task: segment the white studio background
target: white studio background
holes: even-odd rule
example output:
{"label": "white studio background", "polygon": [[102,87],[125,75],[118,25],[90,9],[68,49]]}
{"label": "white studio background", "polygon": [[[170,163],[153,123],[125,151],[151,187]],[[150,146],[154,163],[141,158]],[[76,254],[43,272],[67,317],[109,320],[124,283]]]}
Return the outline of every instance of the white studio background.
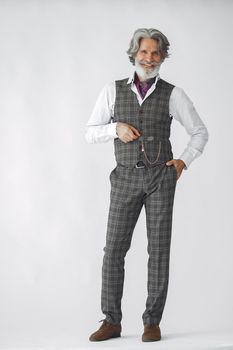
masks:
{"label": "white studio background", "polygon": [[[101,270],[109,202],[110,188],[109,175],[115,164],[112,142],[104,144],[88,144],[84,138],[85,127],[99,92],[106,83],[129,76],[132,69],[125,51],[135,29],[142,27],[155,27],[165,33],[171,43],[170,56],[163,64],[160,73],[164,79],[184,89],[190,97],[208,129],[210,137],[203,155],[192,163],[188,171],[184,171],[177,184],[174,206],[169,291],[161,325],[163,333],[230,330],[233,324],[232,225],[232,127],[232,71],[232,21],[233,1],[158,1],[154,0],[134,1],[17,0],[0,0],[0,257],[0,348],[23,347],[75,346],[99,326],[98,321],[103,318],[100,307]],[[145,214],[143,209],[134,232],[131,248],[126,257],[126,274],[122,305],[124,334],[142,334],[142,314],[145,309],[147,269]],[[183,127],[173,120],[171,140],[175,159],[179,157],[189,139]]]}

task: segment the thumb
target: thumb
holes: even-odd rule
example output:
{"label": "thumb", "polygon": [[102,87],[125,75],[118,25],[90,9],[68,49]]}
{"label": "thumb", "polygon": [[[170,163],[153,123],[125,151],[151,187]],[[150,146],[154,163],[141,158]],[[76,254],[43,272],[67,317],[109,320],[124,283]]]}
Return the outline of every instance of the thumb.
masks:
{"label": "thumb", "polygon": [[138,130],[132,126],[131,125],[131,129],[134,133],[135,134],[139,136],[140,136],[140,134]]}
{"label": "thumb", "polygon": [[166,162],[166,165],[171,166],[173,164],[173,160],[169,160],[171,161]]}

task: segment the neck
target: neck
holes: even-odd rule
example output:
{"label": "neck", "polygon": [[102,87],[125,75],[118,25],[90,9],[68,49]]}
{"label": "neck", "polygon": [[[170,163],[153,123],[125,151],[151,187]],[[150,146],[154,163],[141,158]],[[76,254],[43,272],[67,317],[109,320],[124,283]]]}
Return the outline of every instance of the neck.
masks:
{"label": "neck", "polygon": [[140,82],[148,82],[153,79],[156,77],[150,78],[139,77]]}

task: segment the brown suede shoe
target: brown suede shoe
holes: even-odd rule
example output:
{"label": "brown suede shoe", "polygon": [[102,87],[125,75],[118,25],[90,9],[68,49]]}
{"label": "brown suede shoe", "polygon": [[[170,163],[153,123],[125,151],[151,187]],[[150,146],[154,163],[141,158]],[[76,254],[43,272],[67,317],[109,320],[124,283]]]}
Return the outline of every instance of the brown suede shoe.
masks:
{"label": "brown suede shoe", "polygon": [[144,328],[144,332],[142,336],[142,341],[144,342],[148,342],[157,341],[161,339],[161,335],[160,328],[158,325],[145,325]]}
{"label": "brown suede shoe", "polygon": [[103,323],[97,331],[92,334],[91,335],[89,338],[90,341],[100,341],[107,340],[111,338],[121,337],[121,324],[111,324],[103,320]]}

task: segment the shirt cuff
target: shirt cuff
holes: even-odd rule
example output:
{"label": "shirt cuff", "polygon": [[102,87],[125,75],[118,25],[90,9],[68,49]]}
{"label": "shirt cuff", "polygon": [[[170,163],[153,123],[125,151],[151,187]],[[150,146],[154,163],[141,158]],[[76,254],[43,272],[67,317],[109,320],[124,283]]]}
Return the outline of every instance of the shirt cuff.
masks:
{"label": "shirt cuff", "polygon": [[189,167],[192,161],[192,156],[186,152],[185,152],[178,158],[180,159],[185,163],[184,170],[187,170]]}
{"label": "shirt cuff", "polygon": [[179,159],[183,160],[185,164],[184,170],[185,169],[186,171],[189,167],[192,161],[198,157],[202,154],[202,152],[198,150],[191,147],[187,147],[187,148],[181,155]]}
{"label": "shirt cuff", "polygon": [[109,136],[111,136],[115,138],[118,138],[118,136],[116,132],[116,130],[117,122],[113,122],[113,123],[108,124],[108,132]]}

